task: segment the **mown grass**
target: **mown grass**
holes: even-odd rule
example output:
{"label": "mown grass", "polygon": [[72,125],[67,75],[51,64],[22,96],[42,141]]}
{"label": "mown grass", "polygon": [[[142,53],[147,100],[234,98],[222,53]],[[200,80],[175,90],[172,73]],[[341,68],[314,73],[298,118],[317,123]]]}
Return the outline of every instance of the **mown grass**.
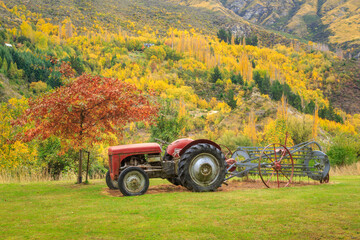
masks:
{"label": "mown grass", "polygon": [[[78,186],[70,182],[53,182],[0,184],[0,239],[21,239],[25,238],[38,239],[278,239],[342,239],[360,238],[360,176],[332,177],[333,184],[318,185],[280,189],[245,189],[229,192],[194,193],[190,192],[181,192],[154,194],[149,194],[138,197],[112,197],[102,193],[106,186],[104,181],[95,180],[89,185]],[[164,180],[151,180],[152,184],[164,184]]]}

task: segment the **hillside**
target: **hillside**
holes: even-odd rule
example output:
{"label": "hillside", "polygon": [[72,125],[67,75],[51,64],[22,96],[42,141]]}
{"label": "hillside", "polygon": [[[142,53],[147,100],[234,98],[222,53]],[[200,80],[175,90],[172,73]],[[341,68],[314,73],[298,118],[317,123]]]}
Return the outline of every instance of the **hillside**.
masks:
{"label": "hillside", "polygon": [[18,85],[13,86],[10,82],[11,82],[9,79],[2,74],[0,72],[0,102],[7,102],[9,99],[14,98],[20,98],[21,96],[22,95],[18,92],[21,92],[25,90],[18,87],[21,87]]}
{"label": "hillside", "polygon": [[204,1],[200,0],[192,1],[165,0],[155,1],[138,0],[134,1],[127,0],[121,1],[114,0],[106,1],[95,0],[90,2],[84,1],[72,1],[66,0],[45,2],[40,0],[28,1],[19,1],[12,1],[6,4],[0,4],[0,23],[7,28],[11,28],[20,24],[25,15],[28,20],[36,21],[39,17],[47,20],[55,25],[61,24],[66,18],[70,18],[72,23],[77,29],[78,34],[85,34],[90,30],[116,32],[125,30],[130,34],[137,34],[143,32],[152,32],[156,35],[166,35],[168,28],[175,28],[181,30],[189,30],[194,29],[201,33],[214,35],[221,28],[231,29],[234,34],[242,37],[246,35],[257,34],[263,37],[263,46],[271,46],[277,43],[289,44],[290,40],[280,34],[265,30],[261,27],[250,23],[237,15],[232,11],[224,7],[218,0]]}
{"label": "hillside", "polygon": [[[151,31],[155,31],[159,34],[164,34],[171,27],[184,30],[194,28],[207,33],[215,33],[219,26],[232,25],[237,25],[245,32],[250,31],[253,27],[241,18],[218,3],[214,2],[198,1],[182,1],[180,5],[177,1],[135,0],[137,1],[124,0],[120,1],[116,0],[102,1],[98,0],[88,1],[72,1],[68,0],[52,1],[43,1],[39,0],[27,1],[18,0],[10,2],[6,4],[11,10],[15,6],[19,6],[17,11],[12,11],[12,14],[1,11],[3,16],[2,21],[5,26],[10,27],[18,25],[21,20],[17,13],[24,13],[28,11],[39,14],[44,18],[48,18],[53,23],[57,23],[67,17],[71,18],[74,25],[81,28],[85,27],[89,29],[97,29],[101,27],[109,31],[117,31],[121,28],[136,32],[146,29]],[[30,14],[26,17],[35,19],[37,15]]]}
{"label": "hillside", "polygon": [[[131,143],[153,141],[154,137],[170,141],[180,137],[206,138],[235,147],[241,145],[262,145],[272,142],[283,142],[286,132],[290,132],[289,145],[317,137],[330,149],[335,149],[331,160],[336,164],[352,163],[357,160],[360,125],[359,104],[351,104],[348,91],[355,97],[359,89],[351,85],[358,76],[356,60],[343,60],[341,55],[325,50],[322,45],[290,39],[250,23],[223,7],[219,1],[166,1],[68,1],[13,1],[7,4],[0,2],[1,25],[0,36],[0,73],[5,76],[1,81],[26,98],[9,100],[0,105],[0,127],[4,135],[0,142],[4,151],[0,152],[1,168],[14,170],[19,166],[31,166],[32,171],[40,171],[46,167],[55,179],[62,171],[72,171],[77,168],[69,158],[75,156],[71,149],[64,156],[61,148],[64,141],[55,137],[44,141],[34,141],[27,143],[16,141],[16,134],[32,127],[31,124],[14,128],[11,124],[26,110],[29,97],[37,98],[77,80],[83,73],[117,79],[135,86],[142,92],[152,94],[158,103],[160,111],[154,127],[147,122],[132,122],[125,126],[121,134],[112,137],[118,143]],[[91,148],[94,165],[100,172],[106,165],[106,149],[110,143],[104,142]],[[346,150],[347,159],[336,153],[339,144]],[[224,40],[217,35],[221,32],[226,35]]]}
{"label": "hillside", "polygon": [[348,49],[355,48],[356,50],[352,50],[352,56],[359,57],[360,35],[360,1],[356,0],[343,1],[339,0],[305,0],[301,1],[295,0],[257,1],[259,0],[223,0],[222,3],[226,7],[245,19],[253,23],[271,28],[276,30],[288,32],[311,41],[327,43],[334,46],[338,46],[344,49]]}
{"label": "hillside", "polygon": [[341,62],[334,64],[333,68],[336,73],[336,78],[340,80],[340,84],[335,84],[337,85],[332,84],[332,90],[330,94],[329,92],[329,97],[332,101],[335,106],[349,113],[355,114],[360,112],[360,95],[360,61],[349,60],[342,63]]}

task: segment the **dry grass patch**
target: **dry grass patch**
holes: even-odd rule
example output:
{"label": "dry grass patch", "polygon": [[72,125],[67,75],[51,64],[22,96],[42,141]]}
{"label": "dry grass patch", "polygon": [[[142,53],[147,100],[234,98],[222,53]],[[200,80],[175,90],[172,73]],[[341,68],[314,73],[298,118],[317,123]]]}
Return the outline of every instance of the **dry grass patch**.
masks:
{"label": "dry grass patch", "polygon": [[360,161],[355,163],[354,163],[350,165],[340,166],[341,167],[336,166],[331,168],[330,171],[330,177],[332,176],[336,176],[353,175],[360,175]]}

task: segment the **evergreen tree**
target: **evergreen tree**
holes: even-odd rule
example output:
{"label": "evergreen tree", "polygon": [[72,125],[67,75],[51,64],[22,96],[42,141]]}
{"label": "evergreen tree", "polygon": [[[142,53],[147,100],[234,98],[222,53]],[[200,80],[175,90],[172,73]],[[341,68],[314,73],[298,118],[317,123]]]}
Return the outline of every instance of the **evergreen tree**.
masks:
{"label": "evergreen tree", "polygon": [[[315,110],[315,104],[312,99],[306,106],[305,109],[305,113],[308,114],[313,114]],[[320,114],[320,110],[319,113],[319,115],[321,118]]]}
{"label": "evergreen tree", "polygon": [[251,39],[251,42],[253,46],[257,46],[258,44],[258,39],[257,35],[253,35]]}
{"label": "evergreen tree", "polygon": [[270,92],[272,99],[277,100],[275,101],[279,101],[281,98],[283,94],[283,87],[281,83],[277,80],[275,80],[271,86]]}
{"label": "evergreen tree", "polygon": [[283,89],[284,95],[288,97],[289,96],[291,95],[292,91],[290,87],[287,83],[284,83],[283,85]]}
{"label": "evergreen tree", "polygon": [[265,74],[267,73],[262,71],[257,70],[253,72],[253,78],[255,82],[258,86],[259,89],[262,94],[269,94],[271,86],[269,77]]}
{"label": "evergreen tree", "polygon": [[270,80],[270,79],[266,74],[263,78],[262,85],[260,87],[263,94],[269,94],[270,92],[271,85]]}
{"label": "evergreen tree", "polygon": [[7,74],[8,68],[8,64],[5,58],[4,57],[3,62],[1,68],[1,72],[5,74]]}
{"label": "evergreen tree", "polygon": [[[4,46],[0,46],[0,57],[2,57],[2,58],[7,60],[5,61],[9,64],[11,62],[13,62],[13,60],[11,52],[14,52],[14,50]],[[9,65],[8,66],[9,68]]]}
{"label": "evergreen tree", "polygon": [[230,77],[230,78],[232,82],[232,83],[242,85],[244,84],[243,78],[240,73],[236,75],[233,73],[232,73]]}
{"label": "evergreen tree", "polygon": [[80,75],[85,71],[83,63],[81,59],[77,56],[73,56],[68,60],[70,60],[70,64],[72,68],[76,71],[78,75]]}
{"label": "evergreen tree", "polygon": [[301,101],[301,97],[299,95],[292,92],[291,93],[289,97],[288,95],[289,103],[289,104],[295,108],[300,111],[302,110]]}
{"label": "evergreen tree", "polygon": [[219,41],[223,41],[227,43],[231,43],[232,34],[229,28],[226,32],[226,30],[222,28],[218,31],[217,36],[219,39]]}
{"label": "evergreen tree", "polygon": [[10,67],[7,74],[10,79],[16,79],[18,76],[18,71],[16,63],[12,63],[11,61],[10,66]]}
{"label": "evergreen tree", "polygon": [[7,37],[6,36],[6,31],[7,30],[3,29],[1,30],[0,31],[0,45],[4,45],[5,41]]}
{"label": "evergreen tree", "polygon": [[222,41],[226,42],[228,37],[227,35],[227,31],[226,33],[225,29],[222,28],[218,31],[217,36],[218,37],[220,41]]}
{"label": "evergreen tree", "polygon": [[236,108],[237,104],[236,106],[236,100],[234,98],[234,91],[231,89],[230,89],[227,94],[226,97],[226,101],[229,106],[233,109]]}
{"label": "evergreen tree", "polygon": [[258,42],[258,39],[256,35],[253,35],[245,38],[246,45],[248,45],[257,46]]}
{"label": "evergreen tree", "polygon": [[262,79],[260,74],[259,71],[258,72],[257,70],[253,72],[253,79],[257,85],[261,85],[261,83]]}
{"label": "evergreen tree", "polygon": [[213,73],[211,75],[211,82],[216,83],[216,82],[219,78],[220,80],[222,79],[222,75],[218,66],[215,66]]}
{"label": "evergreen tree", "polygon": [[330,120],[340,123],[343,123],[343,120],[341,116],[335,112],[335,111],[331,104],[327,107],[325,106],[320,109],[318,115],[319,113],[319,117]]}
{"label": "evergreen tree", "polygon": [[240,45],[241,41],[241,37],[236,36],[234,41],[236,45]]}

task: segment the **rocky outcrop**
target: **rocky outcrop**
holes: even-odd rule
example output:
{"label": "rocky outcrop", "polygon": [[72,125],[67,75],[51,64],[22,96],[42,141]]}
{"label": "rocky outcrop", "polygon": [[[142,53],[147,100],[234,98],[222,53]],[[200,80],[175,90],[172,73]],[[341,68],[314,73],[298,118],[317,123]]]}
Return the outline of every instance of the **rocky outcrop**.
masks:
{"label": "rocky outcrop", "polygon": [[279,0],[275,1],[271,0],[264,1],[244,0],[235,0],[233,1],[229,1],[224,5],[228,8],[233,11],[240,16],[249,21],[258,24],[266,25],[267,26],[271,26],[275,24],[279,18],[288,16],[291,14],[291,10],[295,5],[292,0]]}
{"label": "rocky outcrop", "polygon": [[250,34],[253,30],[250,26],[251,25],[241,24],[232,24],[229,28],[233,35],[236,36],[249,36]]}

